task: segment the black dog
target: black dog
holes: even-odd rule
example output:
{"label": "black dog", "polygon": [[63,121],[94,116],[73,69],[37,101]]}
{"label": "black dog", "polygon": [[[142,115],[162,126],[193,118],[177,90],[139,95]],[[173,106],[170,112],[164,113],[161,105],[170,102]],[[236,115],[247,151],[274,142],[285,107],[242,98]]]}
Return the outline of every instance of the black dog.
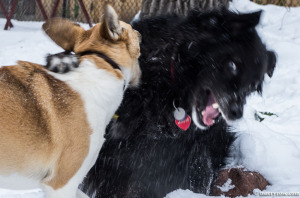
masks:
{"label": "black dog", "polygon": [[271,77],[275,66],[276,59],[274,53],[267,50],[257,34],[255,27],[259,21],[261,12],[246,14],[238,14],[225,10],[220,11],[200,12],[194,11],[187,17],[169,16],[152,18],[134,22],[133,27],[142,34],[140,65],[142,70],[142,84],[136,89],[128,90],[118,111],[118,119],[113,122],[107,134],[107,139],[101,150],[96,164],[89,173],[82,186],[83,190],[93,197],[108,198],[112,197],[123,198],[137,198],[150,197],[161,198],[171,191],[178,189],[189,189],[195,192],[209,194],[212,185],[219,171],[225,164],[226,159],[230,153],[230,147],[235,138],[234,133],[230,133],[227,123],[242,117],[246,96],[255,91],[261,92],[265,73]]}

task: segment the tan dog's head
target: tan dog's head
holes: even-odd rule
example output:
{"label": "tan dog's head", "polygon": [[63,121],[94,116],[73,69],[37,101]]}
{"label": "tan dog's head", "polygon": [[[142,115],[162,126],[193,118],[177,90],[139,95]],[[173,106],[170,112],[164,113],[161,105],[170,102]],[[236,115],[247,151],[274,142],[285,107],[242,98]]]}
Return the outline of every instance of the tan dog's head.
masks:
{"label": "tan dog's head", "polygon": [[103,53],[117,63],[121,67],[122,71],[126,71],[130,70],[131,76],[129,85],[138,85],[141,73],[137,58],[138,59],[140,52],[139,42],[140,40],[140,34],[136,31],[128,24],[118,20],[118,16],[114,9],[110,5],[106,5],[104,9],[104,14],[102,22],[97,24],[92,28],[86,31],[78,25],[68,20],[60,18],[54,18],[49,20],[43,24],[43,29],[46,33],[54,42],[65,50],[69,51],[73,51],[78,54],[88,51],[95,51]]}

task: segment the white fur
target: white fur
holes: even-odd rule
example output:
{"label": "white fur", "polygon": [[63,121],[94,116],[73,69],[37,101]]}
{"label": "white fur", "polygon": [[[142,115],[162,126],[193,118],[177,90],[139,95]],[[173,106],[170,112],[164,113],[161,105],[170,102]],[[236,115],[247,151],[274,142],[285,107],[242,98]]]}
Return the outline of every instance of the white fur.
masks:
{"label": "white fur", "polygon": [[[76,91],[80,94],[84,102],[86,112],[89,124],[93,131],[93,133],[90,137],[90,145],[89,152],[81,167],[73,178],[62,188],[55,191],[49,186],[44,186],[47,196],[55,198],[67,198],[76,197],[76,189],[96,160],[101,147],[104,141],[104,135],[105,129],[121,102],[123,97],[124,79],[118,79],[109,72],[103,69],[97,69],[93,62],[86,59],[81,62],[81,63],[78,69],[63,75],[49,72],[52,75],[56,78],[65,82]],[[77,192],[77,196],[83,197],[83,193]]]}
{"label": "white fur", "polygon": [[71,61],[75,63],[79,62],[78,61],[77,57],[75,55],[71,57]]}
{"label": "white fur", "polygon": [[50,62],[50,65],[49,70],[51,71],[55,68],[57,68],[59,73],[63,73],[63,69],[64,70],[66,66],[67,68],[68,66],[69,70],[73,70],[75,69],[73,65],[73,63],[74,63],[78,62],[77,57],[74,55],[70,57],[63,57],[62,59],[55,57],[52,58]]}
{"label": "white fur", "polygon": [[123,68],[121,69],[123,74],[125,78],[124,81],[125,79],[125,87],[124,88],[126,89],[128,85],[128,84],[130,81],[132,77],[132,73],[131,69],[127,68]]}
{"label": "white fur", "polygon": [[204,126],[200,124],[198,119],[196,107],[194,105],[192,108],[192,119],[195,125],[202,130],[204,130],[208,128],[209,127]]}
{"label": "white fur", "polygon": [[69,57],[63,57],[62,62],[68,64],[72,64],[72,56],[71,58]]}
{"label": "white fur", "polygon": [[56,67],[58,67],[56,66],[61,64],[61,60],[59,58],[55,57],[53,57],[51,61],[51,63],[49,69],[50,70],[52,70]]}

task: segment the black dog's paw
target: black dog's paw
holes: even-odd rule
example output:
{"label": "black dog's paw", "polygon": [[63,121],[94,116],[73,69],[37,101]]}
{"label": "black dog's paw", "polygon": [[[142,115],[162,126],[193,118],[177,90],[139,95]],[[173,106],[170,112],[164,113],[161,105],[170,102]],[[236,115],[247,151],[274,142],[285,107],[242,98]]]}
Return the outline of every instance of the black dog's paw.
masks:
{"label": "black dog's paw", "polygon": [[47,63],[45,67],[49,70],[56,73],[66,73],[78,67],[79,65],[78,59],[76,55],[69,52],[60,52],[62,53],[52,54],[54,55],[49,55],[46,57],[46,61]]}

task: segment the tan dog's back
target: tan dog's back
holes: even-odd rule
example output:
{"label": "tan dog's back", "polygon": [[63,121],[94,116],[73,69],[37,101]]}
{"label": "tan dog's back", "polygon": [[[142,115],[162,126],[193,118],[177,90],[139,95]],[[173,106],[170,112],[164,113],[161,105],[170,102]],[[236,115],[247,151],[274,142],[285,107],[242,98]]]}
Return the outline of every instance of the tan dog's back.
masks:
{"label": "tan dog's back", "polygon": [[[0,132],[1,136],[0,141],[0,174],[7,175],[16,171],[25,176],[33,176],[37,179],[42,180],[50,179],[54,171],[54,166],[61,154],[61,149],[73,149],[65,158],[81,158],[82,161],[77,164],[68,164],[66,171],[72,174],[78,169],[88,151],[89,140],[87,135],[92,131],[82,130],[89,128],[86,117],[82,112],[84,112],[84,106],[79,94],[73,90],[63,82],[48,74],[42,66],[36,64],[20,61],[16,67],[2,67],[0,70],[1,79],[0,84],[0,91],[2,95],[0,99]],[[79,150],[74,147],[70,147],[70,142],[75,142],[79,143],[81,148],[87,148],[84,150]],[[71,122],[76,119],[76,122]],[[40,173],[37,176],[36,172]]]}

